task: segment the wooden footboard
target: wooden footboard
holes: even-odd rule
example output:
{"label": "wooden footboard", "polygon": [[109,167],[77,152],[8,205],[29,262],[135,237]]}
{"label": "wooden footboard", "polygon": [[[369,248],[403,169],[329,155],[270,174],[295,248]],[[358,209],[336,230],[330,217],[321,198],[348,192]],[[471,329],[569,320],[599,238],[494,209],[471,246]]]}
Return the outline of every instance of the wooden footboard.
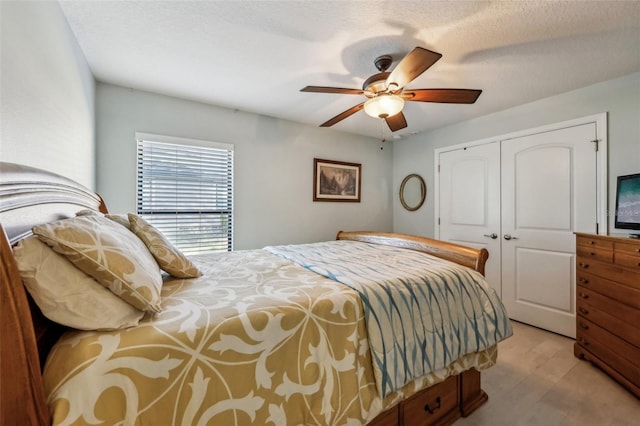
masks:
{"label": "wooden footboard", "polygon": [[405,234],[368,231],[349,232],[341,231],[337,235],[336,240],[349,240],[366,242],[387,245],[420,251],[473,269],[484,275],[485,264],[489,255],[487,249],[476,249],[447,242],[428,238]]}

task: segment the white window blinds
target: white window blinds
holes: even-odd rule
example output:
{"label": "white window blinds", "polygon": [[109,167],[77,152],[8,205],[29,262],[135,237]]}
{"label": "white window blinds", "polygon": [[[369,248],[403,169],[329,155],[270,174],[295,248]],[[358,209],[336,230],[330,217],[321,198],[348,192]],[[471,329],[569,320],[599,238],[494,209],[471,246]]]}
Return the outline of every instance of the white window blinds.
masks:
{"label": "white window blinds", "polygon": [[173,243],[186,254],[232,250],[233,186],[233,145],[209,143],[198,141],[137,133],[137,214],[157,228]]}

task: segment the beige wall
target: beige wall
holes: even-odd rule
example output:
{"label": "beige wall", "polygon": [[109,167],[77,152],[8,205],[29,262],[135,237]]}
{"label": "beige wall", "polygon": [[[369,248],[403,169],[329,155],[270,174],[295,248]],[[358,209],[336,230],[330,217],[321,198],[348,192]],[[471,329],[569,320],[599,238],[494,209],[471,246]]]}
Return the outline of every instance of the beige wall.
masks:
{"label": "beige wall", "polygon": [[[297,243],[334,239],[338,230],[392,230],[392,150],[390,145],[381,152],[378,140],[370,138],[263,116],[107,84],[98,83],[96,96],[97,132],[97,187],[112,212],[134,212],[136,205],[135,132],[140,132],[234,144],[234,231],[235,249],[257,248],[272,244]],[[361,203],[313,202],[313,158],[336,160],[362,164]]]}

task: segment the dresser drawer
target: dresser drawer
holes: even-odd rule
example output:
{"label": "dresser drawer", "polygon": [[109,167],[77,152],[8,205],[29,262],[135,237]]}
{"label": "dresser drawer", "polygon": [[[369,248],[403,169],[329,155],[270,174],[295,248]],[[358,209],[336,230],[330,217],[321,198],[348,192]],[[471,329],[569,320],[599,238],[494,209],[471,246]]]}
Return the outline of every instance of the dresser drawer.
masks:
{"label": "dresser drawer", "polygon": [[594,307],[599,310],[608,314],[626,323],[637,327],[640,323],[640,311],[636,309],[583,287],[579,287],[576,292],[577,300],[576,306],[581,302],[585,303]]}
{"label": "dresser drawer", "polygon": [[578,299],[576,305],[577,314],[576,321],[576,325],[577,335],[581,334],[579,329],[584,328],[580,320],[585,319],[594,323],[627,341],[640,349],[640,324],[631,324],[611,315],[607,312],[603,311],[581,299]]}
{"label": "dresser drawer", "polygon": [[624,253],[637,256],[640,257],[640,243],[632,243],[616,242],[615,247],[615,251],[618,253]]}
{"label": "dresser drawer", "polygon": [[640,290],[640,270],[637,272],[628,268],[617,265],[601,262],[588,258],[579,255],[576,260],[576,270],[579,272],[586,272],[601,277],[621,283]]}
{"label": "dresser drawer", "polygon": [[583,246],[576,246],[577,255],[589,259],[598,260],[603,262],[607,262],[609,263],[613,262],[614,256],[613,257],[614,252],[611,250],[600,249],[595,247]]}
{"label": "dresser drawer", "polygon": [[623,254],[616,252],[615,255],[615,264],[618,265],[630,268],[639,272],[640,272],[640,256],[629,255],[627,254]]}
{"label": "dresser drawer", "polygon": [[576,244],[580,246],[588,246],[592,247],[605,249],[609,250],[613,250],[613,245],[614,245],[612,241],[605,240],[597,238],[592,238],[588,236],[576,236]]}
{"label": "dresser drawer", "polygon": [[[597,325],[583,318],[578,318],[578,324],[576,340],[580,345],[588,349],[597,355],[597,352],[608,356],[601,355],[600,357],[606,359],[607,358],[616,360],[620,367],[614,367],[616,370],[635,371],[636,379],[640,380],[640,348],[634,346],[603,329]],[[594,347],[599,347],[598,351]]]}
{"label": "dresser drawer", "polygon": [[596,276],[580,270],[577,270],[577,290],[586,289],[592,290],[604,296],[618,301],[635,309],[640,309],[640,289],[635,289],[626,285],[619,284],[619,283]]}
{"label": "dresser drawer", "polygon": [[423,425],[440,424],[441,419],[452,414],[451,411],[457,411],[458,404],[457,377],[450,377],[443,382],[433,387],[420,392],[401,404],[401,418],[406,425]]}

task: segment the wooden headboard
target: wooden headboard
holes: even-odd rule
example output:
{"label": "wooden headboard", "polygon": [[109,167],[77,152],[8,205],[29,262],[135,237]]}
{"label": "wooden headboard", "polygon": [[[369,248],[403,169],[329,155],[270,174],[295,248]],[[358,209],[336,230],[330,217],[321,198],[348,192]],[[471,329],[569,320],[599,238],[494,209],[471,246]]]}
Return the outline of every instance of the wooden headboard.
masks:
{"label": "wooden headboard", "polygon": [[59,336],[64,331],[63,327],[45,318],[30,299],[23,285],[10,247],[30,234],[33,226],[72,216],[79,210],[90,209],[106,212],[106,207],[102,199],[90,190],[67,178],[35,168],[9,163],[0,163],[0,276],[2,280],[0,287],[0,313],[1,317],[0,332],[0,425],[50,425],[51,421],[44,395],[41,371],[42,362]]}

